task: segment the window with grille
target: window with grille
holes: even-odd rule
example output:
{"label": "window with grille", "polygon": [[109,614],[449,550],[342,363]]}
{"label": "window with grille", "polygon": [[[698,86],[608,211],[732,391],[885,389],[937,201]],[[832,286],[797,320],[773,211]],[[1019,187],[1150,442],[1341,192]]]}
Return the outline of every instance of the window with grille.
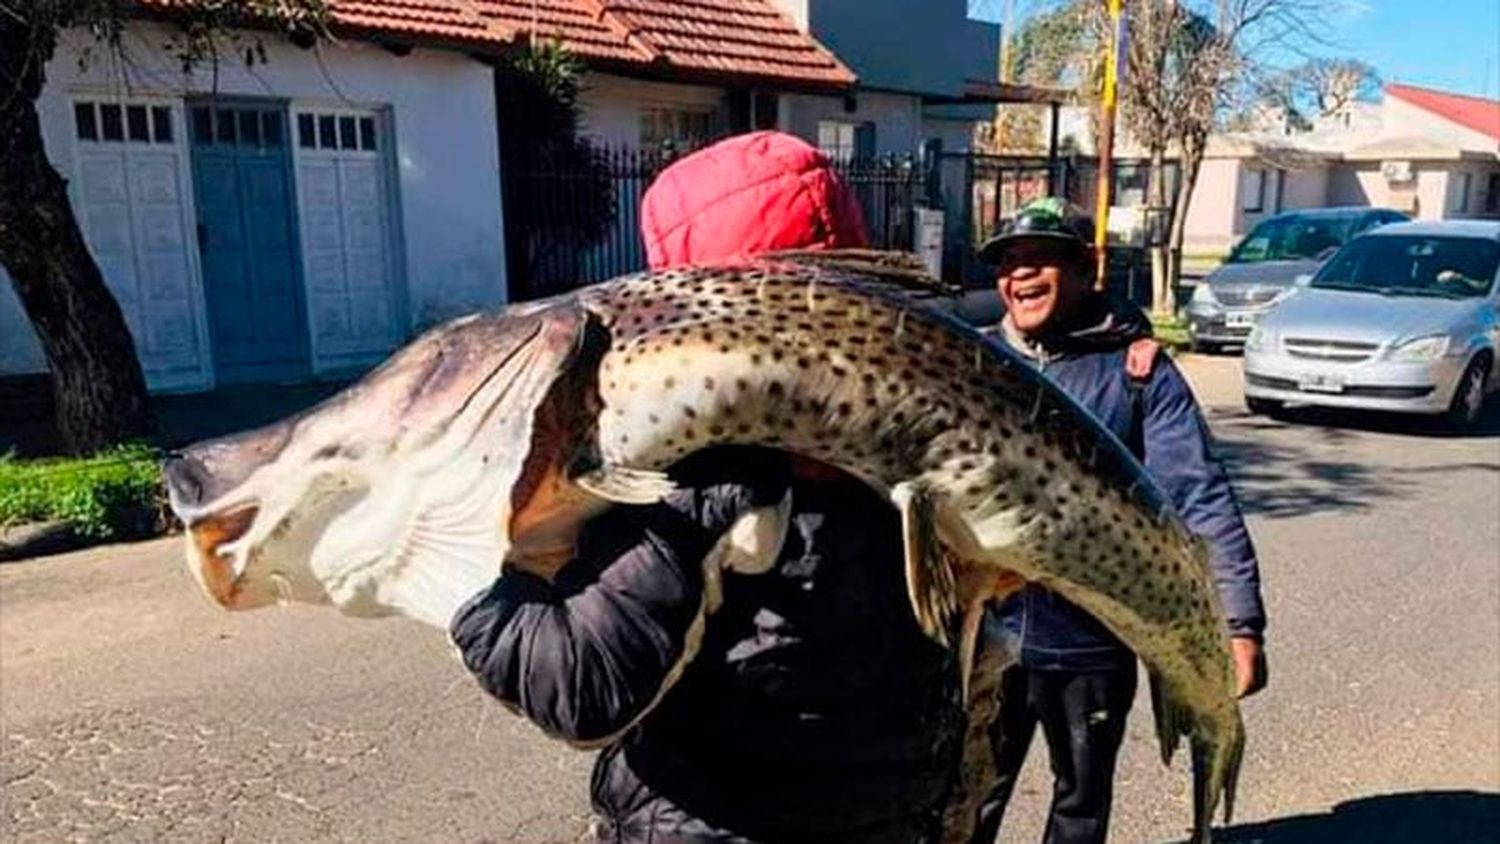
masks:
{"label": "window with grille", "polygon": [[699,146],[715,137],[718,129],[718,115],[716,110],[708,108],[699,109],[671,107],[644,107],[640,113],[640,140],[642,147],[649,148],[669,145],[686,148]]}
{"label": "window with grille", "polygon": [[75,138],[82,142],[119,143],[171,144],[176,140],[172,112],[169,106],[87,100],[79,100],[74,102]]}
{"label": "window with grille", "polygon": [[874,124],[865,122],[827,121],[818,121],[818,148],[836,162],[845,163],[856,160],[868,160],[874,157],[875,151]]}
{"label": "window with grille", "polygon": [[297,143],[299,148],[306,150],[355,150],[369,152],[377,152],[379,141],[374,115],[365,114],[314,112],[302,112],[297,115]]}
{"label": "window with grille", "polygon": [[188,112],[193,143],[200,145],[224,145],[270,149],[278,149],[286,144],[284,118],[280,111],[263,108],[242,108],[214,105],[196,105]]}

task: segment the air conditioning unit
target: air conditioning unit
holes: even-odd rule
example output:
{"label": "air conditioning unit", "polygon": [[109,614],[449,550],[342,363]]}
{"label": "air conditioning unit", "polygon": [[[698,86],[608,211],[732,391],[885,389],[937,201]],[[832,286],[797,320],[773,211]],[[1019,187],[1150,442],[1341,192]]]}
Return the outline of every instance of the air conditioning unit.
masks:
{"label": "air conditioning unit", "polygon": [[1393,184],[1408,183],[1415,180],[1415,175],[1412,169],[1410,161],[1384,161],[1382,165],[1381,172],[1386,181]]}

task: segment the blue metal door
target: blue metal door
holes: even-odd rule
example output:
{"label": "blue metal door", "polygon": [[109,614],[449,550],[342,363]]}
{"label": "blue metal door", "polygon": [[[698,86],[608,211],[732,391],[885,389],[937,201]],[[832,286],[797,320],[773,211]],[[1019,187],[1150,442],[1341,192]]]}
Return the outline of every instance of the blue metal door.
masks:
{"label": "blue metal door", "polygon": [[294,211],[290,151],[285,108],[272,103],[215,100],[194,102],[190,107],[194,183],[206,302],[217,380],[222,383],[295,379],[309,372],[307,330]]}

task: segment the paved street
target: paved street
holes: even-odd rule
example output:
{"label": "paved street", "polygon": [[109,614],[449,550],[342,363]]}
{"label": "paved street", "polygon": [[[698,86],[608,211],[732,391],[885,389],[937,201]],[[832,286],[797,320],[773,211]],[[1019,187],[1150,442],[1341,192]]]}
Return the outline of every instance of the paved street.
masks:
{"label": "paved street", "polygon": [[[229,616],[208,606],[182,567],[177,539],[0,566],[0,716],[3,720],[0,816],[5,841],[571,841],[586,832],[588,757],[551,742],[486,700],[453,659],[441,634],[405,621],[358,622],[306,607]],[[1426,435],[1384,421],[1318,417],[1289,424],[1245,416],[1239,409],[1236,358],[1191,358],[1186,363],[1235,472],[1261,553],[1271,620],[1272,687],[1245,706],[1250,738],[1233,841],[1500,841],[1500,826],[1500,425],[1469,439]],[[1148,705],[1143,696],[1133,716],[1119,783],[1114,841],[1179,841],[1191,815],[1185,759],[1166,770],[1157,760]],[[1047,792],[1044,757],[1036,747],[1002,841],[1038,841]]]}

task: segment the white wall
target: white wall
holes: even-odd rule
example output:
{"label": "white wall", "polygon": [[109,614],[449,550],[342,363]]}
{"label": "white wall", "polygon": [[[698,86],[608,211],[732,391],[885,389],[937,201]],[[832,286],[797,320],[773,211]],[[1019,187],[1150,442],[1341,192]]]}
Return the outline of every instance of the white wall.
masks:
{"label": "white wall", "polygon": [[1199,175],[1193,189],[1184,230],[1184,251],[1191,253],[1215,253],[1227,251],[1234,244],[1234,228],[1238,213],[1242,177],[1241,158],[1207,158],[1201,163]]}
{"label": "white wall", "polygon": [[790,17],[799,29],[805,32],[809,29],[809,3],[817,0],[773,0],[773,4]]}
{"label": "white wall", "polygon": [[720,119],[726,119],[723,113],[725,96],[722,88],[640,80],[600,73],[590,73],[585,77],[579,101],[582,118],[580,128],[581,134],[609,147],[637,147],[640,141],[640,116],[642,108],[653,107],[711,109],[721,112]]}
{"label": "white wall", "polygon": [[1385,137],[1410,137],[1417,136],[1466,150],[1488,152],[1500,152],[1500,142],[1485,134],[1450,121],[1387,93],[1382,104],[1382,115],[1381,134]]}
{"label": "white wall", "polygon": [[817,128],[819,121],[825,120],[856,123],[867,122],[875,124],[875,145],[877,154],[905,155],[914,153],[925,135],[921,100],[916,96],[881,92],[860,91],[854,95],[856,106],[855,111],[845,111],[844,98],[800,94],[783,96],[780,123],[782,129],[816,144],[818,136]]}
{"label": "white wall", "polygon": [[[405,57],[352,41],[320,45],[319,55],[267,38],[268,63],[247,69],[227,60],[218,67],[217,79],[206,69],[186,78],[159,47],[167,29],[145,24],[133,27],[124,40],[132,66],[127,80],[116,62],[96,61],[83,71],[78,66],[79,50],[93,44],[85,33],[67,33],[48,68],[48,83],[38,104],[49,157],[66,179],[76,177],[70,95],[84,93],[99,97],[147,92],[180,103],[183,95],[208,93],[289,99],[294,107],[341,108],[354,104],[386,110],[394,131],[393,192],[397,210],[395,251],[408,333],[461,313],[504,302],[506,291],[492,75],[485,66],[459,54],[417,49]],[[33,337],[17,344],[8,330],[0,345],[0,374],[35,371],[44,368]],[[16,307],[7,282],[0,298],[0,327],[13,325]]]}

